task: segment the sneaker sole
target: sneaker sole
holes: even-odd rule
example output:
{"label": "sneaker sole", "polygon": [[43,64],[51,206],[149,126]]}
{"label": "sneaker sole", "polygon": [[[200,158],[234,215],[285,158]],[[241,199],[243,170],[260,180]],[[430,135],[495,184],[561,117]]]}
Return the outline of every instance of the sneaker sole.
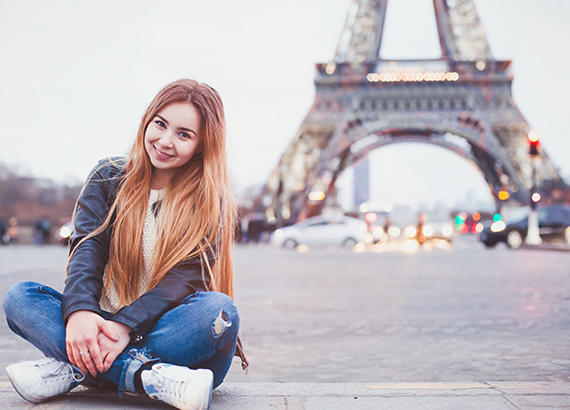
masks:
{"label": "sneaker sole", "polygon": [[35,403],[39,403],[45,400],[46,399],[39,398],[35,396],[25,393],[24,394],[24,389],[15,381],[16,377],[15,376],[12,372],[12,370],[11,366],[9,366],[5,368],[9,378],[9,379],[12,385],[18,394],[24,399],[30,402]]}

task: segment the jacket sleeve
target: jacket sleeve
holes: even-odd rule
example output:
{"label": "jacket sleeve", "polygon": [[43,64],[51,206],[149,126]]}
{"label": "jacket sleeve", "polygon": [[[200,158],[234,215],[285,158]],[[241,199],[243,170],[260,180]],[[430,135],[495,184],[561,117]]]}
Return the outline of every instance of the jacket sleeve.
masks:
{"label": "jacket sleeve", "polygon": [[[181,262],[174,266],[154,288],[142,295],[130,305],[125,306],[108,319],[127,325],[132,329],[131,335],[132,341],[139,342],[145,334],[151,331],[158,319],[167,311],[179,304],[184,298],[193,293],[206,290],[202,277],[200,256],[195,257]],[[209,266],[213,266],[214,260],[213,255],[208,254]],[[209,280],[208,275],[204,275],[207,283]]]}
{"label": "jacket sleeve", "polygon": [[79,241],[101,225],[106,217],[109,210],[108,197],[108,190],[105,179],[100,171],[104,164],[105,160],[101,160],[91,172],[78,200],[76,212],[74,216],[74,227],[70,243],[70,252],[75,251],[69,262],[63,297],[63,312],[64,320],[67,321],[69,315],[78,310],[87,310],[102,314],[99,305],[99,301],[101,294],[103,271],[108,260],[110,237],[110,229],[107,229],[100,234],[87,240],[78,246]]}

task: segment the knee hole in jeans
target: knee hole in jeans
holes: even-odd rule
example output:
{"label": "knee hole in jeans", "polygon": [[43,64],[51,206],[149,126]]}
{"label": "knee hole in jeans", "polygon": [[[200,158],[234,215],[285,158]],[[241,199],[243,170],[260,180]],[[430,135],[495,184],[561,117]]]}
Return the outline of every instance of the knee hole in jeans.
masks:
{"label": "knee hole in jeans", "polygon": [[232,322],[229,318],[226,312],[222,309],[214,320],[212,327],[213,332],[215,337],[219,337],[224,334],[226,330],[232,326]]}

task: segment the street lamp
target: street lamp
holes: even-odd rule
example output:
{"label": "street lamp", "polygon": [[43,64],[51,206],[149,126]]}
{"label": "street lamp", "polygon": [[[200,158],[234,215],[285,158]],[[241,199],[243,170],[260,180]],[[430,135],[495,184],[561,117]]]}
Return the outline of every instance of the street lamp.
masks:
{"label": "street lamp", "polygon": [[536,161],[539,154],[539,134],[534,129],[528,132],[529,150],[529,154],[531,162],[531,169],[532,187],[529,200],[530,204],[530,210],[528,218],[528,222],[527,235],[524,242],[531,245],[537,245],[543,242],[539,233],[539,223],[536,208],[536,204],[540,199],[540,194],[536,190]]}

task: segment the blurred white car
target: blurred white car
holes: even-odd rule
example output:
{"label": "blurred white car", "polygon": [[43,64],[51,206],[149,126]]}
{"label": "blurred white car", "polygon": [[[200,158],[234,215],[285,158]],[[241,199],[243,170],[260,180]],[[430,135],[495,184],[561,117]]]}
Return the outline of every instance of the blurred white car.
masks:
{"label": "blurred white car", "polygon": [[367,230],[367,226],[365,222],[361,220],[344,216],[338,217],[331,217],[315,216],[317,217],[308,218],[294,225],[278,229],[272,233],[271,240],[271,244],[292,248],[301,244],[314,246],[335,245],[353,246],[359,243],[370,243],[372,240],[372,236]]}

